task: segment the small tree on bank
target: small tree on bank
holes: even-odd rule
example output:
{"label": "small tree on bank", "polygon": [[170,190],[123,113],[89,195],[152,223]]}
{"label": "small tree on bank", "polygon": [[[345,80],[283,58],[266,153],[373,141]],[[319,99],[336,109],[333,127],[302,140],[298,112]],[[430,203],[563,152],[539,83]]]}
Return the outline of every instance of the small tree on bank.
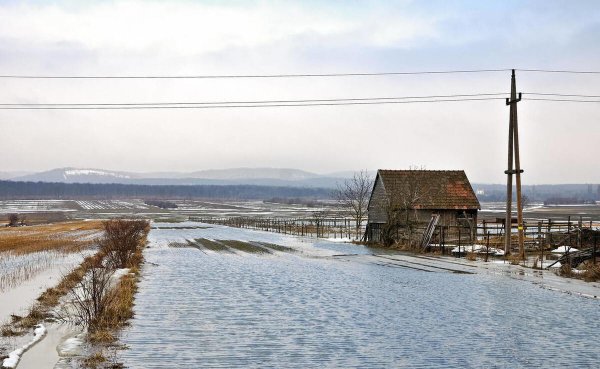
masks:
{"label": "small tree on bank", "polygon": [[349,211],[355,223],[355,229],[356,239],[360,239],[360,231],[362,222],[367,218],[367,209],[370,196],[373,185],[373,180],[368,174],[366,170],[355,173],[352,178],[347,180],[342,184],[338,184],[337,188],[334,192],[334,197],[343,208]]}
{"label": "small tree on bank", "polygon": [[120,309],[119,305],[120,298],[113,289],[117,282],[113,277],[117,268],[133,268],[141,262],[141,250],[144,246],[145,239],[150,229],[149,221],[144,220],[111,219],[103,223],[105,232],[103,238],[99,240],[100,250],[95,256],[90,258],[92,264],[75,286],[70,289],[69,294],[72,308],[61,316],[61,319],[83,325],[91,332],[104,327],[116,319],[113,312]]}
{"label": "small tree on bank", "polygon": [[9,214],[8,217],[8,226],[11,227],[17,227],[19,224],[19,218],[18,214]]}
{"label": "small tree on bank", "polygon": [[140,243],[149,230],[149,223],[144,220],[113,219],[104,222],[105,237],[101,242],[101,249],[106,255],[106,260],[109,266],[115,269],[129,267],[130,261]]}

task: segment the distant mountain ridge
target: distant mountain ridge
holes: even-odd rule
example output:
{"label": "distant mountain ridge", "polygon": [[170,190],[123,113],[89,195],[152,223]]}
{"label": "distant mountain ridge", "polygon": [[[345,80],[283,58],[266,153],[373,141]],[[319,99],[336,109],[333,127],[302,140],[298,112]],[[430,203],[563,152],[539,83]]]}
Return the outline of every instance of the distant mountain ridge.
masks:
{"label": "distant mountain ridge", "polygon": [[11,180],[9,179],[25,176],[31,174],[33,174],[33,172],[21,171],[0,171],[0,180]]}
{"label": "distant mountain ridge", "polygon": [[80,168],[72,168],[62,168],[11,178],[9,179],[13,181],[49,182],[60,183],[119,183],[123,180],[129,180],[136,177],[136,175],[132,173],[112,171],[96,169]]}
{"label": "distant mountain ridge", "polygon": [[[327,174],[318,174],[302,170],[287,168],[241,168],[217,169],[188,172],[135,172],[115,171],[91,168],[79,168],[67,167],[36,173],[0,172],[0,180],[27,182],[62,183],[147,185],[172,186],[196,186],[201,185],[224,186],[235,186],[244,185],[332,189],[355,173],[351,171],[343,171]],[[529,201],[545,201],[549,199],[587,201],[600,201],[600,184],[568,184],[542,185],[523,185],[523,194],[528,197]],[[504,201],[506,194],[505,184],[495,184],[472,183],[472,187],[476,192],[480,201]],[[376,172],[368,172],[372,177]]]}
{"label": "distant mountain ridge", "polygon": [[151,185],[237,185],[243,184],[271,186],[314,187],[335,187],[337,183],[343,181],[346,177],[322,175],[301,170],[288,168],[239,168],[206,170],[190,172],[156,172],[146,173],[115,171],[90,168],[69,168],[59,168],[43,172],[7,178],[12,181],[48,182],[59,183],[80,183],[103,184],[109,183],[128,184]]}

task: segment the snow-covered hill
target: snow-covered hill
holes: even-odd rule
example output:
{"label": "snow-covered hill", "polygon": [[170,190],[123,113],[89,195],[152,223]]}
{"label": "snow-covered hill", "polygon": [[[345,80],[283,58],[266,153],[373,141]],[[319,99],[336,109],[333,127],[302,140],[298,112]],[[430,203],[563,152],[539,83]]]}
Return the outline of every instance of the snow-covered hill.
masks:
{"label": "snow-covered hill", "polygon": [[301,170],[288,168],[240,168],[207,170],[191,172],[164,172],[146,173],[124,172],[86,168],[60,168],[13,178],[9,180],[17,181],[76,183],[111,183],[134,184],[165,185],[199,185],[203,184],[222,185],[233,185],[242,184],[276,186],[311,187],[333,187],[345,177],[339,176],[321,175]]}

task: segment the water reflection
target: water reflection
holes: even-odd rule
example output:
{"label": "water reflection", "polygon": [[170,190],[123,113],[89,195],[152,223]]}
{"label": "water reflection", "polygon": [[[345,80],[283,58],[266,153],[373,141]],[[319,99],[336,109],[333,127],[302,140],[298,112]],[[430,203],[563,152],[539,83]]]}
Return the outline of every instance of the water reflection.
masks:
{"label": "water reflection", "polygon": [[[392,367],[443,368],[590,367],[597,366],[600,354],[591,338],[600,327],[598,302],[545,290],[530,284],[500,276],[430,273],[415,270],[281,253],[267,255],[203,253],[196,249],[155,247],[147,250],[146,259],[158,266],[147,264],[136,302],[136,316],[123,341],[130,349],[122,353],[125,365],[132,368],[263,368],[352,367],[387,368]],[[201,231],[203,237],[212,230]]]}

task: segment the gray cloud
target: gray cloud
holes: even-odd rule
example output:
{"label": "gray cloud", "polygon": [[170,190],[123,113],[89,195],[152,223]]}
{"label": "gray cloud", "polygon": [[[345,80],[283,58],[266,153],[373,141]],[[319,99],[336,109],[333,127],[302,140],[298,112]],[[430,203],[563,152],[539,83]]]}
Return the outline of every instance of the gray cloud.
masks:
{"label": "gray cloud", "polygon": [[[215,74],[333,72],[526,67],[594,69],[600,60],[599,36],[600,22],[595,2],[552,2],[502,3],[400,2],[336,3],[325,5],[298,2],[228,5],[181,2],[153,2],[122,1],[79,6],[64,4],[43,5],[15,3],[0,4],[0,68],[3,74]],[[0,170],[40,170],[63,166],[76,166],[139,171],[184,170],[246,166],[294,167],[320,172],[366,168],[405,168],[414,163],[433,169],[464,168],[475,181],[502,182],[503,176],[508,110],[502,101],[388,106],[243,109],[191,111],[0,111],[0,156],[5,157]],[[0,95],[1,102],[135,102],[395,96],[508,91],[509,74],[433,76],[264,80],[138,81],[4,80]],[[597,122],[600,104],[565,104],[525,101],[519,105],[523,159],[527,183],[600,182],[600,173],[589,170],[589,159],[599,155]],[[520,91],[600,93],[600,77],[541,75],[520,73],[518,77]]]}

